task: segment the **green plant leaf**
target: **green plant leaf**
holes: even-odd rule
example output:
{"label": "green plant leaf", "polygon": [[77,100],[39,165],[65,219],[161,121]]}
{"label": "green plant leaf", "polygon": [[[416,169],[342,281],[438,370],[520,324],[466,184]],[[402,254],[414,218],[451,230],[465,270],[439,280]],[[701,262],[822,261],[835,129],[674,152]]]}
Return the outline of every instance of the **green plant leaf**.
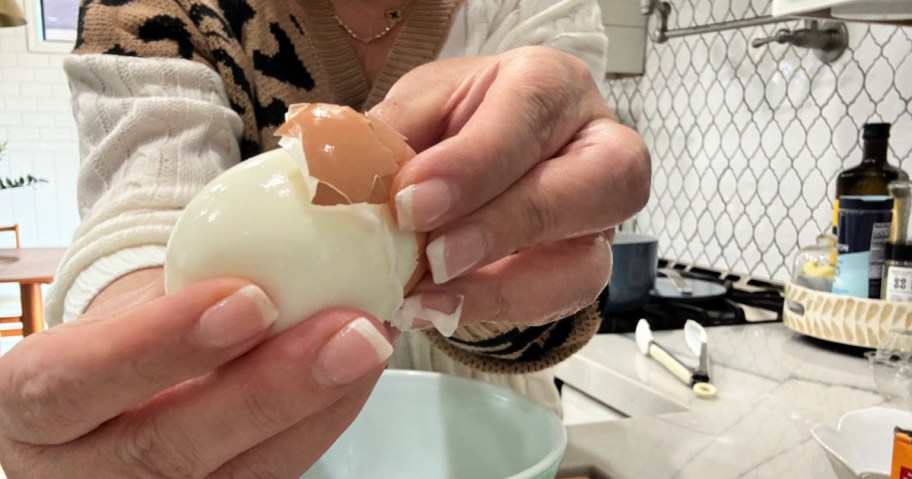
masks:
{"label": "green plant leaf", "polygon": [[[26,177],[0,177],[0,190],[7,189],[16,188],[35,185],[39,183],[48,183],[48,180],[36,177],[28,173]],[[7,142],[5,141],[0,142],[0,162],[3,158],[3,153],[7,146]]]}

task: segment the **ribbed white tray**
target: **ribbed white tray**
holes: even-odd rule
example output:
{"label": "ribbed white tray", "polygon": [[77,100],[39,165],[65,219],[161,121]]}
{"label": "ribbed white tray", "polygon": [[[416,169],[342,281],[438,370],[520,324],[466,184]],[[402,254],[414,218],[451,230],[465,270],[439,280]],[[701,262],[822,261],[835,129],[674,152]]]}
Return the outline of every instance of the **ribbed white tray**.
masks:
{"label": "ribbed white tray", "polygon": [[[912,329],[912,302],[898,302],[850,297],[813,290],[790,283],[785,283],[786,301],[783,313],[783,322],[788,328],[805,335],[833,342],[864,347],[876,348],[886,333],[893,329]],[[790,307],[789,301],[803,307],[803,314],[795,311]]]}

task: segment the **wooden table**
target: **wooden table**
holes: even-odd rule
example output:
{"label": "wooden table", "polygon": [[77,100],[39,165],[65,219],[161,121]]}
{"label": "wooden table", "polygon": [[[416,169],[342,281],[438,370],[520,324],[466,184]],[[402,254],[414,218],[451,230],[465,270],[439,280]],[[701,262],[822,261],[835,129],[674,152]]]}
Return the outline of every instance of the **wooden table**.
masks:
{"label": "wooden table", "polygon": [[[23,337],[44,330],[44,317],[41,285],[51,283],[59,263],[66,252],[66,248],[18,248],[16,249],[0,249],[0,283],[18,283],[20,287],[20,298],[22,311],[21,318],[23,333]],[[10,262],[11,257],[18,258]]]}

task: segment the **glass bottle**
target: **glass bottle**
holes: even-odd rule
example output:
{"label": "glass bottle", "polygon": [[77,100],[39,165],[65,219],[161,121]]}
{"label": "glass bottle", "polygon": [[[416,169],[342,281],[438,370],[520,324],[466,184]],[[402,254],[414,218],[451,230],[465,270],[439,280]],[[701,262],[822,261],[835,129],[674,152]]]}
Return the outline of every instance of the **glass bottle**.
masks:
{"label": "glass bottle", "polygon": [[841,196],[889,195],[888,183],[897,180],[908,180],[909,176],[906,172],[888,163],[887,158],[889,149],[888,144],[890,133],[891,123],[866,123],[863,127],[863,153],[861,163],[840,173],[837,178],[834,219],[838,217],[838,201]]}
{"label": "glass bottle", "polygon": [[886,245],[881,298],[893,301],[912,301],[912,223],[912,182],[905,180],[898,180],[890,183],[889,190],[895,201],[893,220],[889,239]]}

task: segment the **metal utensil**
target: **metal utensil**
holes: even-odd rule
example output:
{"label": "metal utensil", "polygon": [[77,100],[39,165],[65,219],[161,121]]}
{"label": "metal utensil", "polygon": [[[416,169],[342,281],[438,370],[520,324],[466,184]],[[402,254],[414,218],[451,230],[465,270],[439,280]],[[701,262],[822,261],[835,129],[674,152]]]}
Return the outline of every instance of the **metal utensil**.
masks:
{"label": "metal utensil", "polygon": [[695,392],[699,395],[704,394],[710,396],[715,396],[717,392],[715,386],[710,382],[709,367],[708,338],[704,327],[695,321],[691,320],[686,320],[684,330],[685,342],[693,354],[699,358],[699,363],[697,367],[693,372],[691,381]]}
{"label": "metal utensil", "polygon": [[669,268],[664,268],[660,270],[666,277],[670,279],[673,286],[681,296],[693,296],[693,290],[680,273],[676,270]]}
{"label": "metal utensil", "polygon": [[[646,319],[640,319],[636,327],[635,338],[638,349],[643,355],[654,359],[673,375],[690,387],[698,397],[704,399],[715,397],[717,391],[714,385],[708,382],[708,373],[699,374],[700,368],[689,368],[673,355],[655,341],[650,327]],[[701,347],[706,346],[704,341]],[[708,366],[708,354],[707,356],[707,368]],[[705,340],[705,329],[703,333]]]}
{"label": "metal utensil", "polygon": [[724,297],[728,289],[723,285],[715,282],[685,277],[678,270],[664,268],[657,271],[665,276],[658,277],[651,295],[655,298],[666,300],[697,302]]}

